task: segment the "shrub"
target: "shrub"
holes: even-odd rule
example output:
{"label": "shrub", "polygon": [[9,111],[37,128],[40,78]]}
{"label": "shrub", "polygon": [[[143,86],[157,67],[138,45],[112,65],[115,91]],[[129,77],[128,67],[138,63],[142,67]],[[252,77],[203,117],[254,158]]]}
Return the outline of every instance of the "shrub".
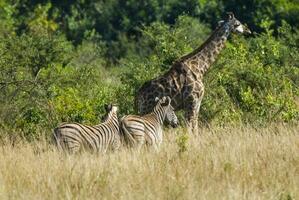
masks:
{"label": "shrub", "polygon": [[181,16],[172,27],[163,23],[154,23],[142,30],[143,34],[139,42],[139,48],[137,48],[135,53],[131,52],[126,59],[121,60],[121,65],[125,68],[121,71],[120,76],[121,80],[124,85],[121,89],[129,98],[123,101],[125,102],[124,106],[128,111],[133,111],[134,99],[135,91],[146,81],[151,79],[168,70],[173,61],[182,55],[190,51],[195,47],[194,44],[198,44],[202,42],[207,33],[209,28],[203,24],[192,18],[187,16]]}
{"label": "shrub", "polygon": [[[279,37],[274,37],[271,27],[271,21],[263,21],[263,27],[266,31],[261,34],[257,34],[253,37],[236,37],[233,35],[231,41],[228,41],[226,49],[222,52],[218,61],[211,68],[205,76],[204,80],[206,87],[206,93],[202,103],[202,107],[200,113],[200,118],[203,123],[213,123],[218,124],[238,122],[253,123],[262,123],[276,121],[293,121],[298,119],[299,113],[297,100],[298,92],[298,62],[294,62],[297,58],[298,46],[293,42],[299,39],[293,35],[294,30],[285,23],[279,30]],[[202,43],[202,38],[206,37],[207,28],[203,29],[204,26],[193,20],[187,17],[181,17],[172,28],[162,23],[155,23],[144,29],[140,47],[149,46],[154,50],[147,52],[147,56],[140,58],[136,55],[123,61],[126,68],[122,74],[122,82],[127,85],[123,88],[126,94],[130,94],[130,100],[126,102],[126,105],[133,105],[133,97],[137,89],[146,81],[159,75],[169,68],[173,61],[188,52],[198,44]],[[192,27],[199,27],[193,32],[189,31],[190,23],[197,25]],[[131,107],[126,106],[127,110],[132,110]],[[198,34],[195,33],[198,29]]]}
{"label": "shrub", "polygon": [[296,56],[297,46],[292,48],[285,42],[285,38],[293,37],[293,32],[287,24],[280,28],[280,37],[276,38],[272,35],[272,31],[268,26],[266,32],[251,38],[233,38],[232,43],[229,43],[215,66],[211,68],[204,80],[208,88],[203,103],[201,112],[201,119],[210,122],[216,120],[217,123],[225,123],[232,120],[240,120],[244,122],[260,122],[262,123],[272,121],[290,121],[298,119],[298,107],[296,103],[298,94],[298,83],[294,75],[299,73],[298,65],[293,62]]}
{"label": "shrub", "polygon": [[232,37],[217,61],[206,74],[204,79],[206,90],[200,112],[201,123],[222,124],[240,122],[261,124],[279,121],[290,122],[298,120],[298,106],[299,64],[298,47],[299,40],[298,23],[298,4],[288,0],[273,1],[265,0],[252,2],[189,0],[185,2],[174,0],[165,2],[153,0],[139,2],[133,1],[122,2],[116,1],[75,1],[68,3],[57,1],[50,2],[40,1],[33,2],[28,0],[18,1],[0,0],[0,127],[12,130],[22,129],[26,137],[33,137],[39,130],[52,128],[62,121],[73,121],[91,124],[97,123],[104,112],[103,104],[113,102],[120,106],[120,115],[134,112],[134,92],[145,82],[165,72],[175,60],[199,46],[211,32],[210,27],[215,27],[226,11],[233,11],[240,20],[249,24],[250,28],[257,32],[253,37]]}

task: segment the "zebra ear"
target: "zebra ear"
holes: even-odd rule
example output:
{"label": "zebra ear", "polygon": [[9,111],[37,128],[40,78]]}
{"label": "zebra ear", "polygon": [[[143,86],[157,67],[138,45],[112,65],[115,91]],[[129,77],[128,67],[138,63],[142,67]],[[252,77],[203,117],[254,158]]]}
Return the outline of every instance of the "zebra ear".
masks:
{"label": "zebra ear", "polygon": [[109,104],[111,105],[111,109],[109,109],[115,112],[119,111],[118,110],[118,106],[117,106],[114,104]]}
{"label": "zebra ear", "polygon": [[104,108],[106,112],[108,109],[108,104],[104,104]]}
{"label": "zebra ear", "polygon": [[170,104],[171,100],[172,99],[168,96],[164,96],[162,100],[163,100],[163,103],[160,105],[164,106],[168,106]]}
{"label": "zebra ear", "polygon": [[155,97],[155,102],[158,102],[159,101],[159,97]]}
{"label": "zebra ear", "polygon": [[112,106],[111,104],[105,104],[104,107],[107,112],[109,112],[111,110]]}
{"label": "zebra ear", "polygon": [[166,98],[165,96],[165,104],[166,102],[168,106],[171,102],[171,99],[168,95]]}
{"label": "zebra ear", "polygon": [[227,19],[230,20],[234,19],[235,18],[233,12],[228,12],[226,13],[227,15]]}
{"label": "zebra ear", "polygon": [[105,116],[102,116],[101,118],[101,122],[103,122],[105,120]]}

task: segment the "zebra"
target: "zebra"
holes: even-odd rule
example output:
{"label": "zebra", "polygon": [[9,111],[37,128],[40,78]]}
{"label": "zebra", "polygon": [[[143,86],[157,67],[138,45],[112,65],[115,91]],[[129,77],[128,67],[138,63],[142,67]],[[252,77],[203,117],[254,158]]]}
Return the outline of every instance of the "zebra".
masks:
{"label": "zebra", "polygon": [[118,107],[114,105],[110,104],[104,106],[107,113],[103,119],[103,122],[99,124],[94,126],[90,126],[77,123],[64,123],[54,129],[54,138],[59,149],[67,151],[74,153],[83,150],[87,149],[96,152],[105,152],[109,149],[118,150],[120,146],[119,123],[118,119],[117,114]]}
{"label": "zebra", "polygon": [[173,127],[176,127],[178,124],[178,120],[173,108],[171,105],[171,99],[169,96],[165,96],[160,99],[157,96],[155,100],[156,101],[156,105],[151,113],[142,116],[134,115],[128,115],[121,118],[120,123],[120,132],[124,141],[127,145],[133,146],[137,146],[139,150],[144,143],[150,146],[152,146],[157,150],[162,142],[163,136],[163,132],[162,127],[165,120]]}

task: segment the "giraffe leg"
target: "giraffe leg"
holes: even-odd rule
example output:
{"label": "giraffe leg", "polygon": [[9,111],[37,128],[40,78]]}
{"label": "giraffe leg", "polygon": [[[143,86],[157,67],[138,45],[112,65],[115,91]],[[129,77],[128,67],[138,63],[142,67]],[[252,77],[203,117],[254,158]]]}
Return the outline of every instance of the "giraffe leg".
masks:
{"label": "giraffe leg", "polygon": [[200,107],[204,92],[204,88],[202,84],[199,84],[198,87],[193,88],[192,94],[188,96],[185,100],[184,106],[185,108],[185,116],[187,123],[188,132],[198,134],[198,119]]}
{"label": "giraffe leg", "polygon": [[188,134],[189,133],[197,134],[198,132],[198,113],[196,108],[197,106],[193,104],[192,104],[186,109],[185,116],[187,123]]}

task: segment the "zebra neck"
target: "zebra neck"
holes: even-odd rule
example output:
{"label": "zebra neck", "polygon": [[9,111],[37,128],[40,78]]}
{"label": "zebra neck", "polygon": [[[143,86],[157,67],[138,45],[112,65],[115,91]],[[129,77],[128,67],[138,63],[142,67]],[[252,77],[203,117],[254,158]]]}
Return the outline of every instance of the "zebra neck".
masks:
{"label": "zebra neck", "polygon": [[156,120],[157,120],[159,124],[163,124],[165,117],[165,111],[162,109],[156,109],[158,110],[154,110],[154,114],[156,118]]}
{"label": "zebra neck", "polygon": [[111,120],[109,120],[112,125],[113,125],[116,130],[119,130],[119,125],[117,116],[113,116]]}
{"label": "zebra neck", "polygon": [[112,125],[116,130],[120,130],[119,129],[118,117],[114,114],[115,115],[110,115],[110,113],[106,121],[104,121],[104,122],[97,125],[95,126],[97,127],[102,125],[105,124],[107,125],[112,124]]}

